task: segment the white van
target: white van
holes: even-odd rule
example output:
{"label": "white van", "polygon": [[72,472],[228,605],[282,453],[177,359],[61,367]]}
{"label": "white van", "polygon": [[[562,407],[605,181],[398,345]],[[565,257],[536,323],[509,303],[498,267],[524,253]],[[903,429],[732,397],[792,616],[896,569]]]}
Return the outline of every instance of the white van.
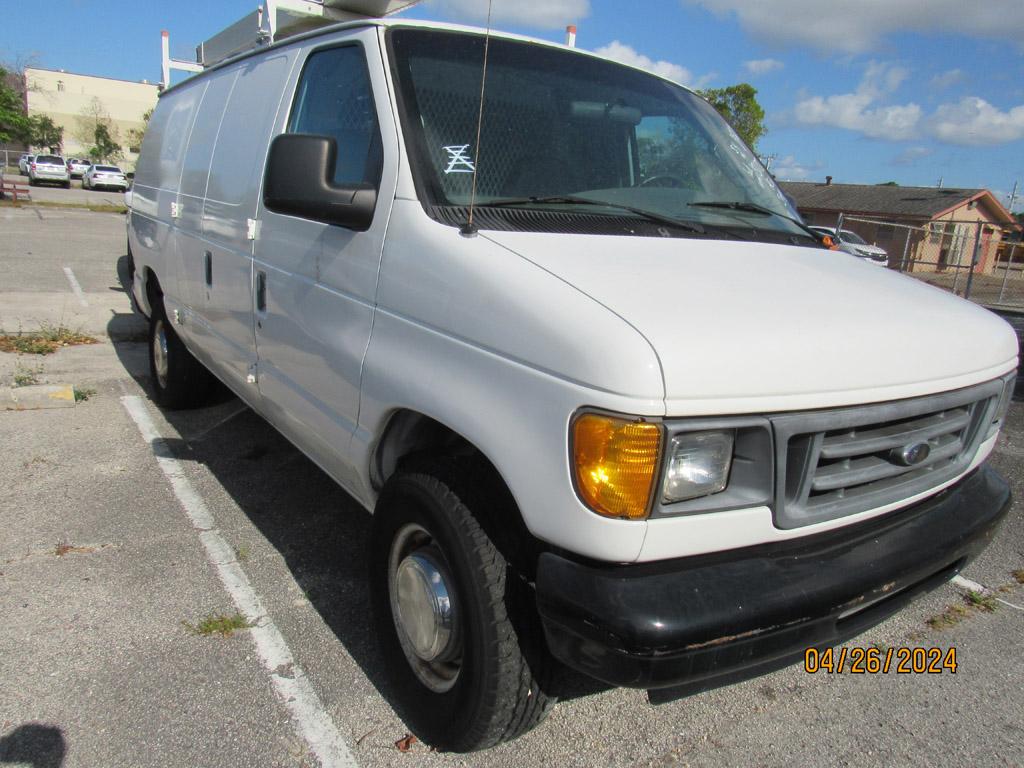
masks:
{"label": "white van", "polygon": [[136,303],[150,317],[153,388],[157,402],[172,409],[202,403],[212,372],[374,514],[369,577],[382,647],[402,714],[416,735],[441,749],[474,750],[514,737],[540,721],[554,701],[548,678],[554,660],[613,685],[698,691],[799,661],[807,649],[840,644],[951,577],[984,548],[1011,502],[1007,485],[983,463],[995,444],[1018,361],[1017,337],[1001,318],[945,292],[821,247],[749,149],[702,98],[668,80],[579,50],[509,35],[490,36],[481,122],[483,31],[427,23],[368,21],[333,26],[236,57],[164,92],[153,115],[139,159],[129,223]]}

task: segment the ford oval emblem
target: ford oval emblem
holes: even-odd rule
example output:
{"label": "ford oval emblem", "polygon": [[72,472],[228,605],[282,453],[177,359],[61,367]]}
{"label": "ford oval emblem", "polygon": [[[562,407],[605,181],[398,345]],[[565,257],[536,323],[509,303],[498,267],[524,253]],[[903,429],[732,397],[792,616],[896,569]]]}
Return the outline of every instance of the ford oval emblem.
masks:
{"label": "ford oval emblem", "polygon": [[892,451],[891,458],[900,465],[909,467],[918,465],[924,462],[930,454],[930,446],[928,442],[920,442],[897,448]]}

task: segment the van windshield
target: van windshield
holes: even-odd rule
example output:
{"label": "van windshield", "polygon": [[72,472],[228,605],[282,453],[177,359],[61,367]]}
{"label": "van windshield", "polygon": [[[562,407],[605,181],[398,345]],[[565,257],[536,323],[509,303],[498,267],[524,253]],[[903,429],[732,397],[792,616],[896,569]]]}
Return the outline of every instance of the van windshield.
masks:
{"label": "van windshield", "polygon": [[627,217],[648,212],[665,220],[696,224],[681,236],[738,237],[813,241],[804,228],[789,219],[799,217],[755,155],[706,101],[674,83],[632,68],[563,49],[493,37],[490,42],[478,161],[476,148],[484,38],[480,34],[395,27],[387,36],[399,93],[401,115],[419,195],[429,214],[452,224],[470,201],[477,162],[476,200],[491,222],[504,211],[510,219],[500,224],[530,230],[548,210],[564,220],[575,215],[592,221],[603,216]]}

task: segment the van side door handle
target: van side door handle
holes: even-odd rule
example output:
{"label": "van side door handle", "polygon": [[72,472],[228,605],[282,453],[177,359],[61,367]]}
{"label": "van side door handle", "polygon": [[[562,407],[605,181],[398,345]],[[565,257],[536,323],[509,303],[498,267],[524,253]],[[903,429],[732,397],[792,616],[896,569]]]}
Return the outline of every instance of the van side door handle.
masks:
{"label": "van side door handle", "polygon": [[205,280],[207,288],[212,287],[213,278],[212,265],[212,253],[208,249],[204,254],[204,264]]}
{"label": "van side door handle", "polygon": [[258,269],[256,277],[256,310],[261,313],[266,313],[266,299],[267,281],[266,272]]}

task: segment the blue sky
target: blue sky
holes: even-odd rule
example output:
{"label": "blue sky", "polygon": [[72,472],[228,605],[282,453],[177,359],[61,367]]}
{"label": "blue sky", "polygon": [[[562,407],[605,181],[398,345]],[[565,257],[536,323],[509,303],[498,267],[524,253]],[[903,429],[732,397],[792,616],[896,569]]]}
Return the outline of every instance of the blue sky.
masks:
{"label": "blue sky", "polygon": [[[990,187],[1004,202],[1016,179],[1024,186],[1024,0],[989,0],[981,5],[958,0],[777,0],[757,3],[739,0],[494,0],[495,27],[561,41],[567,22],[579,26],[577,45],[650,68],[694,87],[721,87],[745,81],[757,87],[770,130],[758,150],[774,156],[773,170],[779,178],[819,180],[831,174],[836,182],[875,183],[893,180],[906,185],[980,187]],[[48,4],[45,25],[28,5],[8,15],[0,33],[0,61],[15,63],[32,59],[37,66],[126,79],[159,79],[160,29],[169,29],[173,57],[194,58],[194,46],[252,10],[258,0],[177,0],[173,3],[105,0],[102,14],[88,0],[54,0]],[[427,0],[405,12],[409,17],[480,24],[486,16],[487,0]],[[1023,189],[1015,209],[1024,209]]]}

